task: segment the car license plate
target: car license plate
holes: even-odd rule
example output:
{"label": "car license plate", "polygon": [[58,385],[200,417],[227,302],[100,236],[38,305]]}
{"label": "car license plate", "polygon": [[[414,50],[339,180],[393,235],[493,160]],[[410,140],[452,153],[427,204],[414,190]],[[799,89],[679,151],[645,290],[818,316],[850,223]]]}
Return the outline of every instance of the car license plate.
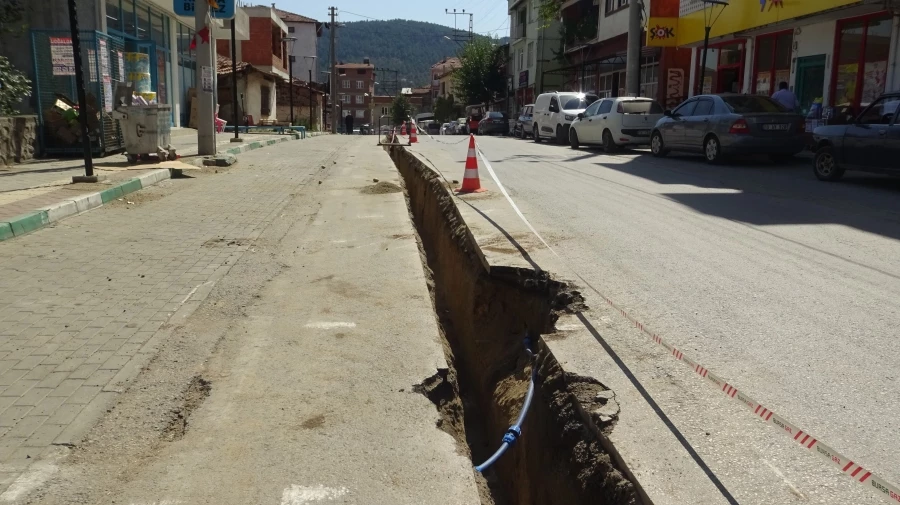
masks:
{"label": "car license plate", "polygon": [[638,130],[637,133],[638,136],[649,136],[650,132],[650,130]]}
{"label": "car license plate", "polygon": [[787,131],[789,128],[789,124],[762,124],[762,129],[766,131]]}

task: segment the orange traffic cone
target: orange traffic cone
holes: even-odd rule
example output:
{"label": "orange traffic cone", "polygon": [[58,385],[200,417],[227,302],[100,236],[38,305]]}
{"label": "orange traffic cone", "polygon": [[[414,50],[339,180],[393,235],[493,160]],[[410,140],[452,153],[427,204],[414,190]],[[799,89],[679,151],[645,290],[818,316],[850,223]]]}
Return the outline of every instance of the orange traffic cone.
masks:
{"label": "orange traffic cone", "polygon": [[402,122],[401,125],[400,135],[406,135],[406,122]]}
{"label": "orange traffic cone", "polygon": [[410,131],[410,137],[409,142],[410,144],[419,142],[417,140],[417,125],[415,124],[411,124]]}
{"label": "orange traffic cone", "polygon": [[470,135],[470,139],[467,158],[466,157],[464,177],[461,188],[458,191],[458,193],[476,193],[486,191],[480,185],[480,180],[478,172],[478,164],[476,155],[475,140],[474,135]]}

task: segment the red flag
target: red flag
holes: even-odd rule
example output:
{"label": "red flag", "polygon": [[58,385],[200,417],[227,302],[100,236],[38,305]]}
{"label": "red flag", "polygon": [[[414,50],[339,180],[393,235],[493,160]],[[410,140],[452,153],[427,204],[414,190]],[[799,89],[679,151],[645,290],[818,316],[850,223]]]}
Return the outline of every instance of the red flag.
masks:
{"label": "red flag", "polygon": [[204,44],[209,44],[210,40],[210,33],[208,27],[204,27],[203,29],[199,30],[196,34],[195,38],[191,42],[190,47],[188,48],[192,50],[196,48],[197,44],[197,38],[199,37]]}

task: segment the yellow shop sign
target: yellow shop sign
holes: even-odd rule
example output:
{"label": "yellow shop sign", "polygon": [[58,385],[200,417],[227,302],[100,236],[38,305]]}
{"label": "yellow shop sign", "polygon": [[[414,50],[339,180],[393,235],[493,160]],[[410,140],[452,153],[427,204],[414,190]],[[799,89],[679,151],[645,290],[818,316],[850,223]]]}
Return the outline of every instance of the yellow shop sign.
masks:
{"label": "yellow shop sign", "polygon": [[[713,18],[717,18],[711,29],[710,36],[713,38],[760,27],[841,7],[857,4],[863,4],[863,0],[730,0],[728,7],[713,5],[706,6],[705,10],[714,9]],[[675,31],[678,46],[695,44],[703,40],[705,31],[704,8],[700,7],[694,11],[680,17]],[[698,7],[706,4],[697,2]]]}
{"label": "yellow shop sign", "polygon": [[676,35],[679,18],[650,17],[647,30],[647,46],[656,47],[674,47],[678,44]]}

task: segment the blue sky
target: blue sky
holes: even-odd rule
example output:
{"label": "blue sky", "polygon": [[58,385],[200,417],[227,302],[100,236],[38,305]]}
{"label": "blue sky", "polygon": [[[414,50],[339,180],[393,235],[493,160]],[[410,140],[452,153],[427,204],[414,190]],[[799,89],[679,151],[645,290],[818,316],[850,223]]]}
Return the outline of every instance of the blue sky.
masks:
{"label": "blue sky", "polygon": [[[474,30],[485,35],[508,36],[509,28],[507,9],[507,0],[403,0],[388,2],[373,0],[331,0],[327,3],[309,0],[276,0],[276,7],[326,22],[328,15],[327,6],[335,6],[340,11],[338,19],[344,22],[364,20],[368,18],[379,19],[393,19],[397,18],[431,22],[453,27],[455,17],[444,13],[445,9],[461,11],[463,9],[474,14]],[[459,15],[457,22],[460,28],[468,29],[468,17]],[[387,3],[397,5],[387,9]]]}

